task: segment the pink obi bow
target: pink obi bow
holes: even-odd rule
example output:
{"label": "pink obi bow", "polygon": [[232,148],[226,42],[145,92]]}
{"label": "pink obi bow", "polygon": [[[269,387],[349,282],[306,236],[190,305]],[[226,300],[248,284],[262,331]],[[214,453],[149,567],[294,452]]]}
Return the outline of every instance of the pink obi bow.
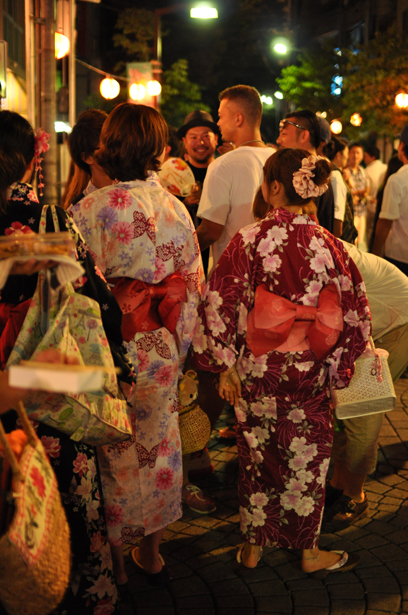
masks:
{"label": "pink obi bow", "polygon": [[132,340],[136,332],[152,331],[164,326],[172,333],[174,333],[181,311],[181,303],[187,300],[186,284],[182,276],[178,272],[168,276],[161,282],[157,284],[148,284],[142,281],[128,278],[115,278],[108,280],[115,284],[112,291],[123,313],[122,322],[122,334],[124,339],[127,343]]}
{"label": "pink obi bow", "polygon": [[259,285],[255,292],[255,299],[254,308],[248,313],[247,346],[256,357],[272,350],[277,350],[281,352],[295,352],[311,349],[319,361],[335,346],[343,327],[343,313],[341,308],[339,295],[334,285],[330,284],[324,288],[320,293],[317,307],[295,304],[283,297],[274,294],[268,291],[266,285]]}

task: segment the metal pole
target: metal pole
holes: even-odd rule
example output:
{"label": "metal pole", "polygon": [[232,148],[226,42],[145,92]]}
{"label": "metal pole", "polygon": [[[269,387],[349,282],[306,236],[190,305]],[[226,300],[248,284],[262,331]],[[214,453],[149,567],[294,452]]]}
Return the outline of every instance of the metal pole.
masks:
{"label": "metal pole", "polygon": [[54,126],[57,111],[56,100],[56,71],[55,48],[55,0],[41,0],[41,17],[44,21],[41,26],[41,75],[40,84],[41,88],[40,101],[40,124],[43,129],[51,135],[49,143],[50,147],[49,151],[44,155],[43,166],[44,184],[44,202],[51,204],[58,204],[58,163],[57,138]]}
{"label": "metal pole", "polygon": [[34,12],[32,6],[32,0],[25,0],[25,40],[26,62],[26,84],[27,106],[27,111],[28,119],[33,127],[35,124],[35,89],[34,85],[35,81],[35,72],[34,35]]}

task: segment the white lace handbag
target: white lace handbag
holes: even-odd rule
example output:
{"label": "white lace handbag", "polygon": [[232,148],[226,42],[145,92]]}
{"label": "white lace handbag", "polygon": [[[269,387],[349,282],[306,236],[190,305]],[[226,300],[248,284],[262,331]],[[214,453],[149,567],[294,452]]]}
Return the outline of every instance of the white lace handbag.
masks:
{"label": "white lace handbag", "polygon": [[366,350],[355,362],[355,372],[348,387],[341,389],[331,389],[332,400],[338,419],[346,419],[383,412],[387,412],[396,408],[396,396],[387,358],[389,353],[382,349],[376,349],[371,337]]}

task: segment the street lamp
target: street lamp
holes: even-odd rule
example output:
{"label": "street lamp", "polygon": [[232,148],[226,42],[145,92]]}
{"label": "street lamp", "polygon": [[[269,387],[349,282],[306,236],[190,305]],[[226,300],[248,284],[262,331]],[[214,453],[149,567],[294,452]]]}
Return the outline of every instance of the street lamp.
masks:
{"label": "street lamp", "polygon": [[272,41],[271,43],[271,47],[273,51],[280,55],[286,55],[291,49],[292,48],[291,43],[288,38],[282,37],[275,37]]}
{"label": "street lamp", "polygon": [[350,118],[350,122],[353,126],[358,127],[361,125],[363,120],[360,114],[358,113],[354,113]]}
{"label": "street lamp", "polygon": [[283,93],[279,91],[276,91],[274,94],[274,95],[277,99],[282,100],[284,97]]}
{"label": "street lamp", "polygon": [[191,8],[190,13],[190,18],[209,19],[218,18],[218,13],[217,9],[213,7],[209,7],[208,5],[199,5],[199,6]]}
{"label": "street lamp", "polygon": [[396,96],[395,98],[395,102],[397,106],[401,109],[406,109],[408,106],[408,94],[403,91],[400,91]]}
{"label": "street lamp", "polygon": [[342,132],[343,128],[343,126],[339,119],[338,121],[337,119],[331,122],[330,125],[331,132],[336,135],[340,134]]}

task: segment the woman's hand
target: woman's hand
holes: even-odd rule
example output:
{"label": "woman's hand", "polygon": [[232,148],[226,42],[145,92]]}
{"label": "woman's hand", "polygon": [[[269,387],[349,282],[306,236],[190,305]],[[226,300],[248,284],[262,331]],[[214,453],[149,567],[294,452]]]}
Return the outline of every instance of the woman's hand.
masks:
{"label": "woman's hand", "polygon": [[239,400],[241,396],[241,382],[237,371],[234,365],[233,367],[225,371],[220,374],[219,394],[223,400],[224,399],[234,406],[238,406]]}

